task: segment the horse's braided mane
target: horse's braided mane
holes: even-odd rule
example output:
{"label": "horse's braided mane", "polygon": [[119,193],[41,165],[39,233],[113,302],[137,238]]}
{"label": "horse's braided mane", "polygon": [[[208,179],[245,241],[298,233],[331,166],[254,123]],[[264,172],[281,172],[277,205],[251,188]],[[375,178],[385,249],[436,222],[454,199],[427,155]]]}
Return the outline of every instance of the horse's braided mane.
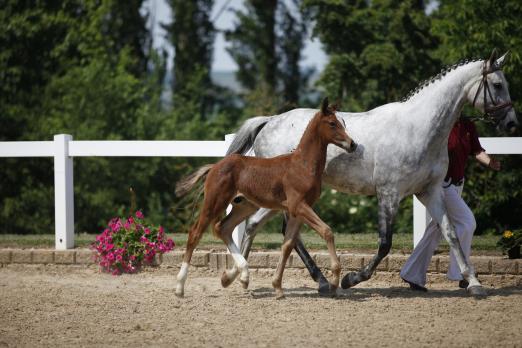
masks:
{"label": "horse's braided mane", "polygon": [[475,62],[483,59],[473,58],[475,59],[465,59],[458,62],[452,65],[448,65],[442,68],[440,72],[436,75],[429,78],[419,83],[416,88],[410,90],[408,94],[400,102],[406,102],[425,87],[427,87],[430,83],[434,83],[435,81],[439,80],[451,71],[459,67],[467,64],[471,62]]}

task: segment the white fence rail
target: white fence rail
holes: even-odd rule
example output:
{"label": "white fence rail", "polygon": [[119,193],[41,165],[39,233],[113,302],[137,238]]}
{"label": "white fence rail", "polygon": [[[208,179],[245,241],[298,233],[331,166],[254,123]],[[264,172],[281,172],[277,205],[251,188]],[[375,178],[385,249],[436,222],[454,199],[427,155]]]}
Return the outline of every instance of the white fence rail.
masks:
{"label": "white fence rail", "polygon": [[[54,141],[0,142],[0,157],[54,157],[55,216],[55,245],[57,250],[69,249],[74,247],[74,220],[73,157],[93,157],[97,156],[112,157],[223,157],[235,134],[226,135],[224,141],[73,141],[71,135],[54,135]],[[522,138],[480,138],[481,144],[489,154],[522,154]],[[414,229],[414,246],[421,239],[429,218],[424,206],[414,197],[414,211],[413,215]],[[244,224],[233,233],[236,241],[241,239],[244,228]]]}

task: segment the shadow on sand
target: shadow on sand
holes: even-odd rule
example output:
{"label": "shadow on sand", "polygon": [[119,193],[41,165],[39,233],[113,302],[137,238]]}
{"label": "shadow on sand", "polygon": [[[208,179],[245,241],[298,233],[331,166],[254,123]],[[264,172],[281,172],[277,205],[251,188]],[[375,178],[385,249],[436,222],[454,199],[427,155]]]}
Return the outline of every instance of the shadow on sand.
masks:
{"label": "shadow on sand", "polygon": [[[377,296],[388,298],[469,298],[470,296],[465,289],[433,289],[426,292],[413,291],[406,287],[395,286],[386,288],[364,288],[338,289],[336,296],[330,296],[331,299],[336,300],[364,301]],[[299,287],[295,288],[283,288],[286,298],[329,298],[324,296],[320,296],[316,288],[306,287]],[[487,293],[487,297],[479,297],[476,299],[486,299],[493,296],[501,296],[505,297],[517,294],[522,294],[522,287],[518,286],[511,286],[500,288],[486,288]],[[263,287],[249,291],[253,299],[261,299],[275,297],[274,288]]]}

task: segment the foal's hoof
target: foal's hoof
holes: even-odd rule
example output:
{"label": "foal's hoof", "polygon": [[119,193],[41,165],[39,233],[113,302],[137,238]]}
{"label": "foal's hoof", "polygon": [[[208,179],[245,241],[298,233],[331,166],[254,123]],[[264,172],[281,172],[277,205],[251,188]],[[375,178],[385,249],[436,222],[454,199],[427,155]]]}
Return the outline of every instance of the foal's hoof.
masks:
{"label": "foal's hoof", "polygon": [[230,278],[227,273],[227,271],[223,271],[221,278],[221,283],[222,287],[226,288],[227,287],[234,281],[234,278]]}
{"label": "foal's hoof", "polygon": [[487,296],[487,292],[486,291],[482,286],[476,285],[475,286],[471,286],[467,288],[468,293],[473,297],[482,298]]}
{"label": "foal's hoof", "polygon": [[182,290],[177,290],[176,289],[175,294],[178,298],[183,298],[184,296],[184,291]]}
{"label": "foal's hoof", "polygon": [[248,289],[249,283],[249,279],[247,278],[246,280],[240,279],[240,282],[243,288],[244,289]]}
{"label": "foal's hoof", "polygon": [[359,283],[357,280],[357,273],[355,272],[350,272],[344,276],[341,282],[341,286],[343,289],[347,289],[354,286]]}
{"label": "foal's hoof", "polygon": [[282,290],[276,290],[275,297],[276,300],[281,300],[285,298],[285,296]]}

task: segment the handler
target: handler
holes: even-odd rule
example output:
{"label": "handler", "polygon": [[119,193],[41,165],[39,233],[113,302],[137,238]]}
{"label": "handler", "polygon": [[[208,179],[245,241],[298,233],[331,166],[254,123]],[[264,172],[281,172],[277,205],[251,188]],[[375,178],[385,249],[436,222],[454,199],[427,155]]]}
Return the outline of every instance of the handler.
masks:
{"label": "handler", "polygon": [[[455,124],[450,133],[448,143],[449,166],[447,174],[443,183],[444,201],[449,219],[453,224],[459,241],[468,264],[471,250],[472,237],[476,227],[476,222],[472,212],[461,196],[464,184],[464,175],[467,158],[473,154],[478,162],[496,171],[500,170],[500,162],[489,156],[482,147],[479,141],[477,132],[474,123],[461,117]],[[438,245],[442,235],[438,224],[431,220],[425,231],[424,235],[401,270],[400,275],[403,280],[409,284],[412,290],[426,291],[426,275],[432,256]],[[467,281],[463,279],[454,255],[450,252],[450,262],[447,277],[451,280],[459,281],[459,287],[464,288],[468,286]]]}

